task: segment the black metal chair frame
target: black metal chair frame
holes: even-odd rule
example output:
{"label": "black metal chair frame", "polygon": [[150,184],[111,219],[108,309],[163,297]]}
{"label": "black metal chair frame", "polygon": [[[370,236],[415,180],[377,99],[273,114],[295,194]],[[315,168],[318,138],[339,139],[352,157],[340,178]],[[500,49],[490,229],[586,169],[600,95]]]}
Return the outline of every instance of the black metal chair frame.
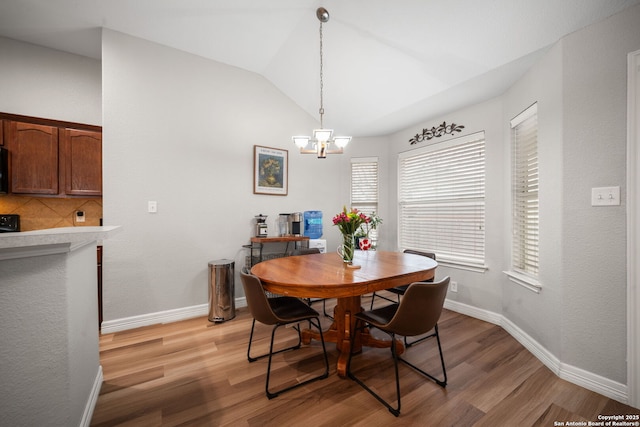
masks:
{"label": "black metal chair frame", "polygon": [[322,374],[299,383],[274,392],[269,391],[270,376],[272,360],[272,356],[284,352],[301,348],[301,336],[299,324],[293,327],[298,333],[298,343],[293,346],[278,350],[274,352],[273,347],[276,331],[279,327],[293,323],[298,323],[298,321],[282,323],[276,324],[272,330],[270,344],[269,352],[259,356],[253,357],[250,354],[256,320],[253,319],[248,348],[247,353],[247,358],[249,362],[254,362],[263,358],[268,357],[268,363],[265,388],[266,394],[269,399],[275,398],[282,393],[317,380],[328,378],[329,369],[328,358],[323,337],[322,330],[318,317],[306,319],[311,324],[319,330],[325,362],[325,372]]}
{"label": "black metal chair frame", "polygon": [[[309,315],[296,316],[295,318],[288,319],[281,314],[279,316],[273,313],[273,309],[270,308],[272,315],[279,320],[273,324],[270,341],[269,352],[258,356],[251,356],[251,349],[253,341],[256,319],[254,318],[252,324],[247,351],[247,358],[249,362],[254,362],[263,358],[268,357],[268,362],[265,387],[266,396],[270,399],[274,398],[282,393],[317,380],[323,379],[328,377],[329,369],[329,363],[321,325],[319,318],[319,313],[310,308],[306,308],[311,312]],[[325,369],[323,373],[319,375],[288,387],[275,391],[270,391],[269,387],[271,370],[272,358],[274,354],[278,354],[287,351],[301,348],[301,335],[299,323],[303,321],[307,321],[312,325],[318,329],[322,346],[325,365]],[[274,343],[276,331],[279,327],[290,324],[295,324],[293,327],[296,331],[298,335],[298,342],[294,345],[280,350],[274,351]],[[264,295],[267,301],[272,308],[274,304],[294,304],[298,303],[306,306],[303,301],[296,298],[288,296],[268,298]],[[249,275],[243,272],[242,275]]]}
{"label": "black metal chair frame", "polygon": [[[447,375],[438,328],[437,321],[433,327],[434,332],[420,341],[427,338],[436,337],[443,375],[443,380],[439,379],[408,361],[397,354],[396,346],[393,344],[390,347],[394,364],[396,388],[396,396],[397,406],[393,407],[391,404],[370,388],[359,378],[355,375],[351,369],[353,354],[350,353],[347,364],[347,375],[366,390],[387,408],[396,417],[400,416],[401,402],[401,398],[399,377],[398,362],[399,361],[407,365],[416,371],[432,380],[441,387],[445,388],[447,384]],[[385,325],[376,326],[367,320],[367,312],[356,314],[356,323],[355,330],[362,330],[368,327],[374,327],[389,335],[392,343],[395,342],[396,334],[394,331],[384,329]],[[389,323],[399,309],[401,304],[397,304],[394,311],[390,306],[388,311],[392,313],[389,317]],[[353,348],[356,334],[351,335],[351,347]],[[449,282],[449,277],[442,280]]]}

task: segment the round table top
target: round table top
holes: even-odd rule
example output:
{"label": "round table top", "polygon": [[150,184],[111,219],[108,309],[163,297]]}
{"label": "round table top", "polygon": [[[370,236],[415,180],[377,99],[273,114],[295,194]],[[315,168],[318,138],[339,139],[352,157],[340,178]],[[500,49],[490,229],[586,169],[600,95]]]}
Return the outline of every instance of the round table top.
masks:
{"label": "round table top", "polygon": [[437,261],[420,255],[383,251],[356,251],[353,264],[361,268],[348,268],[336,252],[329,253],[294,256],[273,259],[261,262],[252,267],[251,273],[260,278],[265,289],[273,293],[308,298],[335,298],[357,296],[376,291],[430,279],[434,277]]}

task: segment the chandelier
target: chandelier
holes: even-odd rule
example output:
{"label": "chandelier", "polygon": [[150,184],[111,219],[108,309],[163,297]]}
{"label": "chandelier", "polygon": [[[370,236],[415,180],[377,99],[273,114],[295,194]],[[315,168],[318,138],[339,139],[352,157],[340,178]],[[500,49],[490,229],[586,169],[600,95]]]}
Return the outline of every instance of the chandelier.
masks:
{"label": "chandelier", "polygon": [[319,110],[320,120],[320,129],[313,130],[313,139],[308,136],[296,136],[292,137],[293,142],[299,147],[302,154],[317,154],[317,158],[326,158],[326,154],[343,154],[343,148],[351,141],[351,136],[341,136],[333,137],[333,129],[324,129],[323,122],[324,109],[323,106],[323,24],[329,21],[329,13],[325,8],[319,7],[316,12],[316,16],[320,22],[319,36],[320,40],[320,106]]}

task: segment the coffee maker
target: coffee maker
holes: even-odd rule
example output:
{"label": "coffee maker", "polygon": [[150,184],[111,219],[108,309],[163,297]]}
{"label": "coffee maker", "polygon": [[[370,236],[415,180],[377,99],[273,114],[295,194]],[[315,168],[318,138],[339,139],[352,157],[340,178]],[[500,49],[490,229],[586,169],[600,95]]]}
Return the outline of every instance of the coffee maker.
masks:
{"label": "coffee maker", "polygon": [[256,237],[267,237],[268,233],[268,228],[266,222],[267,216],[265,215],[260,214],[255,216],[256,222],[256,231],[255,233]]}
{"label": "coffee maker", "polygon": [[288,224],[289,234],[293,236],[301,236],[303,233],[303,214],[300,212],[297,212],[288,214]]}

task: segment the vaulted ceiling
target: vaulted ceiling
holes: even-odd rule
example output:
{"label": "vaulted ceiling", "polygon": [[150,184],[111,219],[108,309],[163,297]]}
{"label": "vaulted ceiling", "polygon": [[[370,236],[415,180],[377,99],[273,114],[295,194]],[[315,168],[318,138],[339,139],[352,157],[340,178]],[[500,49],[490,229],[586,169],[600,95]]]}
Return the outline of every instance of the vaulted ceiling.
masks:
{"label": "vaulted ceiling", "polygon": [[101,55],[101,28],[107,28],[261,74],[312,116],[318,119],[319,97],[319,24],[315,10],[322,5],[330,12],[330,20],[324,26],[324,123],[341,134],[357,136],[384,135],[423,121],[427,118],[499,95],[527,70],[548,48],[564,36],[639,3],[638,0],[246,0],[1,0],[0,5],[0,36],[95,58]]}

